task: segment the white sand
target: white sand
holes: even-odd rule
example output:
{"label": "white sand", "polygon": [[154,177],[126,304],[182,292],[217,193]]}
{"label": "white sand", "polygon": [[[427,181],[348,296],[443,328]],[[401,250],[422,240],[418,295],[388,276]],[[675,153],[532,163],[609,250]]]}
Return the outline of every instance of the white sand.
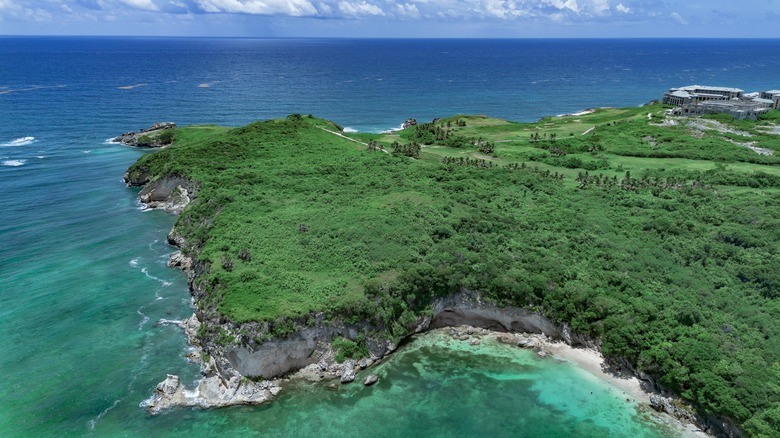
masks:
{"label": "white sand", "polygon": [[[624,392],[627,399],[649,406],[651,394],[643,390],[640,380],[635,377],[620,377],[606,371],[603,365],[604,359],[600,352],[592,349],[580,348],[574,348],[562,342],[549,343],[544,346],[544,350],[549,352],[557,358],[573,363],[586,372],[608,383]],[[679,429],[680,436],[686,438],[709,438],[709,435],[699,430],[697,426],[685,423],[669,415],[658,413],[659,418],[664,418],[668,424],[676,425]]]}

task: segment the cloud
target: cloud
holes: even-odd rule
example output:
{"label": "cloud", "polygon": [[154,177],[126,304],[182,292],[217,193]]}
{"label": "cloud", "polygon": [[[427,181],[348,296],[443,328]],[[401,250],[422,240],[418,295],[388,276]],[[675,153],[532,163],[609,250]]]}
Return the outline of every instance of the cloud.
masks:
{"label": "cloud", "polygon": [[396,5],[396,12],[401,16],[407,16],[412,18],[419,19],[421,15],[416,5],[411,3],[400,3]]}
{"label": "cloud", "polygon": [[624,6],[623,3],[619,3],[615,8],[617,11],[625,14],[629,14],[633,12],[632,11],[631,8]]}
{"label": "cloud", "polygon": [[690,23],[685,19],[680,15],[680,14],[676,12],[672,12],[671,14],[671,18],[675,20],[678,23],[682,25],[687,25]]}
{"label": "cloud", "polygon": [[314,16],[318,15],[318,11],[310,1],[306,0],[195,0],[195,3],[201,11],[209,13],[232,13],[266,15],[285,15],[298,17],[303,16]]}
{"label": "cloud", "polygon": [[124,4],[134,9],[149,11],[160,11],[159,7],[151,0],[120,0],[120,3]]}
{"label": "cloud", "polygon": [[346,15],[351,16],[384,16],[385,12],[377,5],[368,3],[364,0],[361,3],[355,2],[340,1],[338,4],[338,9]]}

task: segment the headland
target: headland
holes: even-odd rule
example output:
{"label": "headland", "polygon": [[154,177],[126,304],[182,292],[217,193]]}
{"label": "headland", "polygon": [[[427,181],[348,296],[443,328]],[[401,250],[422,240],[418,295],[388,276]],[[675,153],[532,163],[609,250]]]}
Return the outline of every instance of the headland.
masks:
{"label": "headland", "polygon": [[[777,379],[770,366],[776,340],[770,313],[777,289],[771,271],[762,269],[776,262],[780,236],[767,220],[777,214],[780,172],[773,131],[780,117],[773,111],[753,123],[715,115],[697,119],[675,117],[668,107],[657,105],[641,108],[607,109],[524,124],[478,116],[454,116],[384,134],[343,133],[336,123],[298,114],[234,129],[215,127],[176,128],[174,144],[144,157],[129,169],[125,180],[162,206],[182,213],[168,240],[182,250],[170,262],[188,272],[196,315],[185,323],[192,343],[202,349],[192,356],[203,363],[206,384],[195,394],[186,392],[173,376],[159,385],[157,408],[168,395],[173,404],[204,406],[268,401],[280,387],[274,380],[303,369],[311,376],[349,381],[355,370],[383,359],[408,337],[431,328],[463,325],[511,333],[535,333],[573,345],[599,349],[614,369],[637,376],[654,393],[681,398],[655,398],[653,405],[693,421],[713,435],[738,436],[740,424],[750,431],[771,430],[771,396],[743,391]],[[224,402],[207,402],[209,392]]]}

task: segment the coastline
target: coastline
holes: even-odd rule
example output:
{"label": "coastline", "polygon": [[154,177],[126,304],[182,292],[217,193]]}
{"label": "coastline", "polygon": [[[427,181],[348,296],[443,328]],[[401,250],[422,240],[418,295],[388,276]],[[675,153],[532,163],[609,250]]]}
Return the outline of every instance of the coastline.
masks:
{"label": "coastline", "polygon": [[[545,347],[555,358],[571,363],[583,372],[603,381],[624,392],[626,398],[646,409],[653,409],[651,399],[656,393],[644,389],[642,382],[639,378],[628,373],[623,376],[619,376],[609,370],[600,352],[596,350],[587,348],[576,348],[562,342],[548,343]],[[654,415],[665,420],[670,424],[677,427],[684,438],[708,438],[713,436],[703,431],[696,425],[690,422],[684,421],[669,414],[655,411]]]}
{"label": "coastline", "polygon": [[[174,375],[157,385],[155,396],[163,394],[170,397],[170,403],[156,403],[156,411],[175,406],[195,406],[203,408],[266,403],[272,400],[281,389],[281,383],[301,377],[316,381],[341,377],[344,384],[344,374],[354,374],[359,362],[352,360],[336,365],[330,343],[338,336],[353,339],[358,329],[339,320],[326,322],[318,315],[310,326],[283,338],[274,338],[264,343],[250,342],[253,336],[243,335],[244,341],[238,342],[242,331],[265,334],[265,328],[257,324],[238,324],[215,317],[213,308],[193,308],[206,327],[213,327],[233,338],[234,342],[224,343],[197,336],[197,331],[191,331],[190,342],[204,342],[202,354],[192,353],[190,358],[196,362],[205,357],[201,368],[203,376],[194,392],[186,390]],[[543,333],[546,337],[543,344],[557,358],[571,362],[584,372],[616,386],[643,405],[683,419],[680,424],[687,436],[710,436],[685,423],[686,419],[718,434],[729,428],[728,419],[706,418],[676,407],[679,399],[662,397],[657,393],[643,391],[642,380],[651,382],[650,387],[660,388],[651,377],[633,369],[630,363],[620,358],[608,359],[625,365],[625,371],[619,377],[605,368],[604,360],[598,351],[598,341],[569,331],[568,326],[548,319],[532,310],[512,307],[500,308],[482,299],[479,292],[462,289],[458,293],[432,301],[432,317],[420,318],[411,325],[407,325],[402,340],[431,328],[456,327],[464,324],[493,330],[497,333]],[[144,186],[138,197],[151,209],[157,208],[178,214],[198,195],[198,183],[179,176],[165,175],[151,181],[145,172],[126,179],[130,185]],[[176,254],[182,260],[171,260],[171,266],[178,266],[187,273],[190,281],[190,292],[196,300],[203,295],[202,285],[193,282],[202,270],[198,264],[196,251],[191,258]],[[379,338],[368,339],[372,362],[381,360],[395,349],[397,344]],[[174,227],[168,237],[169,243],[184,250],[189,247]],[[594,350],[577,349],[570,345],[583,345]],[[271,361],[275,371],[267,375]],[[266,376],[278,378],[256,382]],[[143,404],[152,414],[154,406]],[[380,349],[372,349],[372,343]]]}

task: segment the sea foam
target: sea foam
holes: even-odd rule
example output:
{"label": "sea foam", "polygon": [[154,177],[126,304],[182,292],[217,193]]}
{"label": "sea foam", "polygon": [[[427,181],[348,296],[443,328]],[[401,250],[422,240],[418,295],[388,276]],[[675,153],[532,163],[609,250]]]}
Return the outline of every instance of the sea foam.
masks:
{"label": "sea foam", "polygon": [[36,141],[35,137],[27,136],[28,137],[23,137],[15,139],[11,141],[3,143],[0,143],[0,146],[5,147],[12,147],[25,146],[33,143]]}
{"label": "sea foam", "polygon": [[4,166],[17,167],[21,166],[25,164],[27,160],[23,159],[18,159],[20,160],[6,160],[2,161],[2,165]]}

